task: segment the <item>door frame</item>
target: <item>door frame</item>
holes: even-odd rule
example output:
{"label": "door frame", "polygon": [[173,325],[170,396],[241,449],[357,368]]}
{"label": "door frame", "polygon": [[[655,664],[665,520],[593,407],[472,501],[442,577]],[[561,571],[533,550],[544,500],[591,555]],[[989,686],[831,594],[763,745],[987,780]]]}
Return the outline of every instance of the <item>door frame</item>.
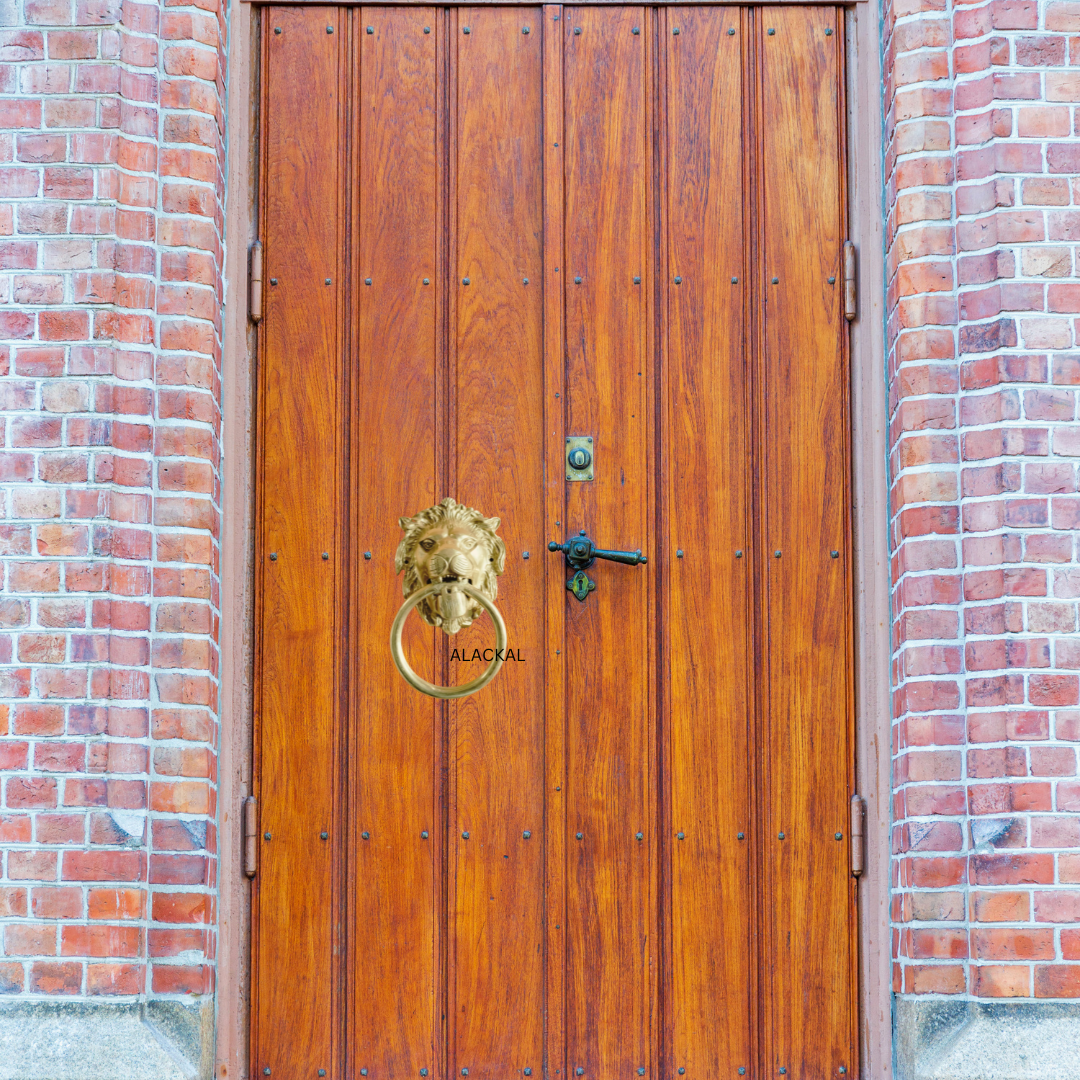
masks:
{"label": "door frame", "polygon": [[[851,326],[852,515],[855,628],[856,769],[858,791],[866,801],[866,863],[859,887],[859,1017],[861,1076],[881,1080],[892,1076],[891,964],[889,854],[891,784],[890,619],[888,542],[887,415],[885,348],[882,92],[879,8],[866,0],[846,5],[846,75],[849,235],[858,252],[858,316]],[[220,738],[218,772],[218,921],[215,1076],[224,1080],[248,1076],[251,914],[251,884],[243,872],[242,801],[252,791],[255,471],[254,415],[255,327],[248,319],[248,249],[257,235],[260,6],[240,0],[229,0],[225,297],[223,329],[222,439],[221,646]]]}

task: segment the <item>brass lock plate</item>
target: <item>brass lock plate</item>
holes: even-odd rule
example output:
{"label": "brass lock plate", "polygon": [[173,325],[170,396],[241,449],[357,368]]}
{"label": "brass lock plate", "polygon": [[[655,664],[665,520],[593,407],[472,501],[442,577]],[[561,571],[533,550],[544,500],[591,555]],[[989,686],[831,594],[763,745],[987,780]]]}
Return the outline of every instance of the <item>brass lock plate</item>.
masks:
{"label": "brass lock plate", "polygon": [[590,481],[594,479],[594,457],[593,438],[589,436],[567,436],[565,450],[566,479],[571,482],[584,481]]}

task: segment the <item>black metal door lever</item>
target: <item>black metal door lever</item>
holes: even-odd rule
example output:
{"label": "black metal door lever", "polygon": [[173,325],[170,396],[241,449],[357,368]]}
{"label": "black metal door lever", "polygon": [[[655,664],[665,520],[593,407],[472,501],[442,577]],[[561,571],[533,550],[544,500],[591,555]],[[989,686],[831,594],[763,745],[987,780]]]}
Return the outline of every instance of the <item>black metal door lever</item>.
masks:
{"label": "black metal door lever", "polygon": [[564,553],[567,565],[576,570],[583,570],[593,565],[596,559],[601,559],[629,565],[647,564],[647,557],[639,550],[633,552],[598,549],[583,529],[579,534],[562,545],[552,540],[548,546],[549,551]]}

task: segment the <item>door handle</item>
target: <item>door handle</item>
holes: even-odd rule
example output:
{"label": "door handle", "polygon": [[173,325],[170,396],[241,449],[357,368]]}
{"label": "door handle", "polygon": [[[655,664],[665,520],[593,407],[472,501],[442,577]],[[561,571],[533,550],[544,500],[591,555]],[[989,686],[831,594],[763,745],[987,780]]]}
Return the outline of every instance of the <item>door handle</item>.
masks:
{"label": "door handle", "polygon": [[598,549],[583,529],[576,536],[562,544],[552,540],[548,545],[549,552],[563,552],[567,566],[576,571],[566,584],[568,588],[580,602],[584,602],[588,594],[596,588],[596,584],[583,572],[599,559],[632,566],[646,564],[648,559],[639,549],[634,552],[603,549]]}

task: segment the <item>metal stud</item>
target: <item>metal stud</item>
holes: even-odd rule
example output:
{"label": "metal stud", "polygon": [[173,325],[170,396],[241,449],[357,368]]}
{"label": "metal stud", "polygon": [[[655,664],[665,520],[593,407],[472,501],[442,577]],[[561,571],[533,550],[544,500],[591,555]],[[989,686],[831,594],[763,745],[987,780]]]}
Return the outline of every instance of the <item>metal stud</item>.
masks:
{"label": "metal stud", "polygon": [[470,836],[469,832],[467,831],[463,831],[462,834],[462,838],[466,840],[468,840]]}
{"label": "metal stud", "polygon": [[731,279],[731,283],[733,284],[737,284],[739,280],[738,277],[733,276]]}
{"label": "metal stud", "polygon": [[[326,32],[328,35],[333,34],[334,28],[328,25],[326,28]],[[325,1075],[321,1070],[319,1075]]]}
{"label": "metal stud", "polygon": [[523,285],[527,286],[529,283],[529,279],[527,278],[523,278]]}
{"label": "metal stud", "polygon": [[743,552],[741,549],[737,549],[735,553],[735,557],[738,558],[742,558],[743,556]]}
{"label": "metal stud", "polygon": [[364,831],[361,835],[364,840],[366,840],[370,839],[370,835],[368,831]]}
{"label": "metal stud", "polygon": [[366,278],[365,277],[365,282],[364,282],[366,286],[371,286],[372,284],[372,280],[370,277]]}
{"label": "metal stud", "polygon": [[781,840],[785,840],[785,833],[783,832],[779,832],[777,837]]}
{"label": "metal stud", "polygon": [[830,28],[826,28],[825,31],[825,36],[831,36],[833,32],[834,31]]}
{"label": "metal stud", "polygon": [[425,830],[420,833],[421,839],[427,840],[429,835],[427,831]]}
{"label": "metal stud", "polygon": [[[372,26],[367,26],[366,29],[366,33],[370,35],[374,34],[374,27]],[[366,1076],[366,1071],[365,1074]]]}
{"label": "metal stud", "polygon": [[464,1076],[468,1076],[468,1068],[466,1067],[461,1069],[461,1075]]}
{"label": "metal stud", "polygon": [[270,841],[271,839],[271,834],[270,832],[266,832],[265,834],[264,832],[264,840],[266,841]]}
{"label": "metal stud", "polygon": [[[471,28],[467,26],[463,28],[463,33],[468,36],[471,32]],[[463,1075],[467,1075],[467,1070],[463,1070]]]}
{"label": "metal stud", "polygon": [[369,551],[365,551],[364,554],[364,559],[369,561],[372,557],[372,553]]}
{"label": "metal stud", "polygon": [[636,840],[640,842],[641,841],[642,841],[644,837],[642,832],[637,832],[636,835]]}
{"label": "metal stud", "polygon": [[263,1074],[267,1076],[271,1075],[271,1071],[270,1067],[264,1067],[263,1072]]}
{"label": "metal stud", "polygon": [[523,832],[523,838],[527,840],[531,837],[531,832],[527,830]]}
{"label": "metal stud", "polygon": [[430,284],[430,280],[428,278],[424,278],[423,281],[423,285],[427,286],[428,285]]}
{"label": "metal stud", "polygon": [[782,553],[779,549],[774,552],[774,557],[778,559],[782,557]]}
{"label": "metal stud", "polygon": [[575,284],[581,284],[582,280],[581,276],[575,276],[574,280]]}
{"label": "metal stud", "polygon": [[684,557],[684,553],[682,549],[677,549],[676,556],[680,559]]}
{"label": "metal stud", "polygon": [[320,834],[320,839],[324,841],[328,840],[328,832],[323,830]]}
{"label": "metal stud", "polygon": [[635,35],[639,35],[640,31],[639,27],[633,27],[632,30],[632,34]]}
{"label": "metal stud", "polygon": [[278,556],[276,552],[272,552],[269,557],[271,562],[272,561],[277,561]]}
{"label": "metal stud", "polygon": [[770,37],[775,35],[775,29],[771,28],[767,29],[767,33]]}
{"label": "metal stud", "polygon": [[773,277],[772,280],[772,284],[776,285],[777,284],[779,283],[779,278],[777,277]]}
{"label": "metal stud", "polygon": [[842,1075],[846,1074],[847,1071],[845,1066],[840,1066],[838,1071]]}
{"label": "metal stud", "polygon": [[322,554],[322,558],[325,562],[325,560],[329,560],[329,553],[327,552],[323,552]]}
{"label": "metal stud", "polygon": [[828,283],[831,285],[835,284],[836,278],[835,280],[835,276],[830,276],[828,279]]}
{"label": "metal stud", "polygon": [[681,284],[682,279],[681,276],[675,276],[674,279],[674,283],[677,285]]}
{"label": "metal stud", "polygon": [[729,36],[733,36],[736,32],[734,28],[729,28],[728,30],[728,34]]}
{"label": "metal stud", "polygon": [[522,553],[522,558],[526,560],[530,558],[530,552],[526,551]]}
{"label": "metal stud", "polygon": [[428,1074],[428,1069],[426,1068],[421,1068],[420,1071],[420,1075],[425,1078]]}
{"label": "metal stud", "polygon": [[523,1069],[523,1074],[526,1076],[531,1076],[532,1072],[531,1068],[527,1067]]}
{"label": "metal stud", "polygon": [[527,36],[530,32],[530,27],[526,26],[525,25],[522,29],[522,34]]}
{"label": "metal stud", "polygon": [[276,278],[270,278],[270,284],[275,287],[278,283],[278,279]]}
{"label": "metal stud", "polygon": [[575,35],[579,35],[582,33],[582,29],[579,27],[575,27],[574,29],[574,33]]}
{"label": "metal stud", "polygon": [[583,834],[581,832],[577,832],[576,834],[576,838],[577,840],[581,840],[583,838]]}
{"label": "metal stud", "polygon": [[430,34],[430,28],[429,26],[425,26],[422,31],[426,34]]}
{"label": "metal stud", "polygon": [[466,286],[470,285],[470,278],[466,277],[462,279],[462,282],[465,287]]}
{"label": "metal stud", "polygon": [[326,278],[325,281],[325,285],[329,286],[332,282],[331,278]]}
{"label": "metal stud", "polygon": [[839,841],[842,840],[843,835],[842,832],[836,832],[834,835],[835,840]]}
{"label": "metal stud", "polygon": [[318,1072],[318,1076],[323,1077],[327,1074],[325,1069],[319,1069]]}
{"label": "metal stud", "polygon": [[641,280],[640,276],[636,276],[633,278],[633,282],[635,285],[639,285]]}
{"label": "metal stud", "polygon": [[685,1073],[685,1067],[679,1067],[678,1071],[679,1075],[684,1075]]}
{"label": "metal stud", "polygon": [[678,27],[674,27],[672,32],[675,36],[679,35],[680,31]]}
{"label": "metal stud", "polygon": [[685,835],[682,831],[677,834],[677,839],[681,841],[685,839]]}
{"label": "metal stud", "polygon": [[839,553],[836,549],[829,552],[832,559],[839,559]]}
{"label": "metal stud", "polygon": [[280,27],[275,27],[274,30],[275,35],[280,35],[282,32],[282,28]]}
{"label": "metal stud", "polygon": [[360,1069],[360,1073],[363,1077],[368,1075],[368,1069],[365,1067]]}
{"label": "metal stud", "polygon": [[578,1066],[575,1071],[576,1075],[580,1076],[584,1074],[584,1067]]}
{"label": "metal stud", "polygon": [[737,832],[737,839],[741,841],[745,839],[745,835],[743,832],[739,832],[738,834]]}
{"label": "metal stud", "polygon": [[637,1071],[639,1076],[644,1076],[646,1071],[644,1067],[639,1067]]}

